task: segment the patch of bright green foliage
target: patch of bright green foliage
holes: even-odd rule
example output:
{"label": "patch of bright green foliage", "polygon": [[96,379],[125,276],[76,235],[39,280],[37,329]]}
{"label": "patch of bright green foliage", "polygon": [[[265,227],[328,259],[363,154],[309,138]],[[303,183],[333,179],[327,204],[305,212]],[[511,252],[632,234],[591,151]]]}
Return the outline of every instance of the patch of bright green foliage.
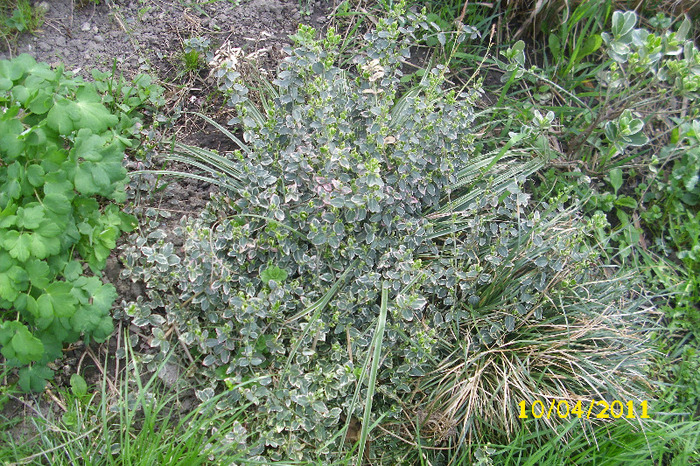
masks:
{"label": "patch of bright green foliage", "polygon": [[113,326],[110,309],[117,295],[114,286],[102,284],[98,276],[85,274],[86,266],[96,275],[101,271],[121,232],[132,230],[136,224],[135,218],[122,212],[114,202],[125,201],[126,170],[121,166],[125,148],[132,146],[135,120],[123,112],[112,112],[104,105],[95,85],[69,75],[62,68],[54,69],[24,54],[10,61],[0,61],[0,315],[0,346],[8,367],[20,367],[19,385],[25,390],[41,390],[53,373],[46,364],[62,356],[63,345],[78,339],[104,341],[112,334]]}
{"label": "patch of bright green foliage", "polygon": [[19,34],[23,32],[32,32],[40,28],[44,20],[44,10],[40,8],[33,8],[28,0],[4,0],[0,6],[0,40],[0,46],[10,45]]}

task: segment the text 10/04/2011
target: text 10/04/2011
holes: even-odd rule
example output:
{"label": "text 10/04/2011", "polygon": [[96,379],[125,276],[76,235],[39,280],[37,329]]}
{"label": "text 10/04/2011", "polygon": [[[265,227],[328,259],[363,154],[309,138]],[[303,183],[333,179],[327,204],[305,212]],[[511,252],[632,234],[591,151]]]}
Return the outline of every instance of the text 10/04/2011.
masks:
{"label": "text 10/04/2011", "polygon": [[[519,418],[523,419],[527,419],[531,416],[537,419],[544,417],[549,420],[553,415],[563,419],[573,416],[580,418],[590,419],[592,416],[597,419],[609,419],[610,417],[617,419],[624,417],[628,419],[636,419],[634,418],[647,419],[651,417],[648,414],[648,401],[645,400],[638,403],[642,413],[635,412],[634,401],[628,401],[624,403],[618,400],[610,402],[603,400],[592,400],[584,404],[581,399],[572,405],[566,400],[551,400],[547,405],[539,400],[532,402],[530,412],[526,409],[527,405],[527,401],[522,401],[518,403],[520,410]],[[596,406],[600,408],[594,412]]]}

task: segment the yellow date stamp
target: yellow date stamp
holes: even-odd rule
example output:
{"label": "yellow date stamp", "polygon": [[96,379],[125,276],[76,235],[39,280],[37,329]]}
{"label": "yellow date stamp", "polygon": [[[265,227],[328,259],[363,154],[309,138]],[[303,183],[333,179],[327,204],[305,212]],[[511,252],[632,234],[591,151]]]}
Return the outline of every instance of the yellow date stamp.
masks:
{"label": "yellow date stamp", "polygon": [[634,401],[623,402],[618,400],[610,402],[603,400],[580,401],[570,402],[566,400],[553,400],[546,402],[537,399],[531,403],[529,411],[526,401],[520,401],[518,405],[520,409],[519,418],[524,419],[532,418],[539,419],[543,417],[549,419],[556,417],[563,419],[573,417],[592,419],[618,419],[622,418],[631,419],[648,419],[648,400],[640,401],[635,405]]}

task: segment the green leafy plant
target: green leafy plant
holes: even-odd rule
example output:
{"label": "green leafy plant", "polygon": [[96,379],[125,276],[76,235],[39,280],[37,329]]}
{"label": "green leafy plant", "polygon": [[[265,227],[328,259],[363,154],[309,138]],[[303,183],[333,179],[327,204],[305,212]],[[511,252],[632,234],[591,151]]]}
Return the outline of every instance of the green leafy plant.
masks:
{"label": "green leafy plant", "polygon": [[68,75],[61,68],[54,70],[25,54],[10,61],[0,61],[0,172],[0,317],[0,341],[3,356],[10,367],[20,367],[19,384],[25,390],[41,390],[52,372],[46,364],[62,356],[62,344],[80,339],[102,341],[109,337],[113,328],[110,309],[116,295],[114,286],[102,284],[98,276],[85,275],[84,265],[96,274],[102,269],[121,232],[131,230],[136,224],[135,218],[122,212],[110,200],[119,202],[125,199],[126,170],[122,166],[124,151],[130,145],[133,120],[124,113],[112,113],[104,105],[94,85]]}
{"label": "green leafy plant", "polygon": [[0,5],[0,38],[4,39],[5,45],[10,47],[20,33],[25,32],[34,32],[42,26],[44,19],[44,10],[39,7],[33,7],[28,0],[9,0]]}
{"label": "green leafy plant", "polygon": [[[578,312],[573,282],[579,276],[597,276],[599,265],[583,241],[586,226],[558,203],[533,205],[524,187],[527,177],[545,165],[552,119],[546,112],[533,125],[513,131],[491,151],[473,133],[479,89],[458,90],[446,84],[447,69],[439,64],[426,70],[419,84],[409,89],[402,88],[402,64],[424,20],[405,13],[399,6],[367,33],[349,68],[339,67],[341,38],[331,30],[320,40],[312,28],[300,27],[281,70],[255,106],[243,91],[236,94],[238,134],[203,116],[239,147],[226,155],[178,143],[166,159],[190,163],[198,172],[157,171],[216,182],[221,189],[199,217],[181,222],[184,243],[180,253],[161,230],[133,235],[124,249],[124,278],[147,282],[146,296],[126,305],[123,312],[148,335],[156,353],[144,355],[144,362],[156,366],[173,346],[169,338],[174,326],[193,357],[202,357],[201,373],[210,386],[198,392],[202,400],[252,377],[261,382],[229,393],[221,405],[252,401],[251,440],[260,447],[250,453],[259,462],[286,460],[337,462],[346,459],[345,439],[352,419],[362,419],[355,453],[389,465],[398,457],[395,437],[378,434],[378,426],[399,433],[418,381],[435,371],[459,342],[470,341],[469,350],[481,355],[505,341],[517,340],[521,327],[552,319],[554,329]],[[585,389],[615,392],[614,378],[603,377],[590,389],[569,376],[569,392],[582,394]],[[583,351],[571,353],[572,360],[606,371],[604,361],[587,361]],[[605,355],[624,347],[625,341],[611,339]],[[544,304],[564,296],[571,299],[570,307]],[[608,290],[606,305],[613,313],[618,295]],[[489,417],[498,430],[508,427],[508,419]],[[534,393],[535,380],[525,388]]]}
{"label": "green leafy plant", "polygon": [[184,40],[183,45],[182,59],[185,73],[189,73],[198,72],[203,67],[210,45],[210,40],[203,37],[193,37],[188,39]]}
{"label": "green leafy plant", "polygon": [[[655,303],[664,312],[663,327],[656,331],[654,341],[662,356],[652,358],[647,377],[657,385],[659,397],[678,413],[667,420],[683,429],[683,423],[697,415],[696,407],[698,379],[693,359],[697,353],[698,291],[697,237],[698,233],[698,171],[694,125],[698,118],[698,49],[691,39],[692,25],[687,17],[672,18],[660,13],[646,23],[633,12],[617,11],[612,15],[610,29],[599,33],[602,44],[593,61],[564,77],[554,62],[542,71],[518,65],[513,58],[510,63],[523,71],[522,80],[540,86],[538,93],[526,102],[518,87],[503,98],[507,111],[515,113],[517,124],[546,110],[555,113],[553,123],[561,149],[552,152],[552,169],[544,173],[535,192],[536,198],[549,199],[552,194],[569,202],[580,200],[599,244],[604,248],[608,261],[641,273],[645,279],[644,287],[656,294]],[[672,461],[663,440],[653,454],[662,461]],[[694,446],[678,454],[678,463],[685,463]],[[669,443],[675,446],[686,439],[672,439]],[[540,75],[541,81],[534,81],[534,74]],[[611,445],[610,454],[619,453]],[[631,449],[621,454],[633,456]]]}
{"label": "green leafy plant", "polygon": [[[593,65],[583,65],[583,60],[600,49],[603,42],[600,32],[607,21],[611,12],[612,4],[611,0],[582,1],[572,12],[568,3],[564,5],[565,15],[561,21],[555,20],[543,22],[543,29],[547,37],[548,48],[552,56],[552,65],[560,78],[568,78],[579,73],[583,69]],[[550,28],[555,21],[559,23],[549,32],[544,28]]]}

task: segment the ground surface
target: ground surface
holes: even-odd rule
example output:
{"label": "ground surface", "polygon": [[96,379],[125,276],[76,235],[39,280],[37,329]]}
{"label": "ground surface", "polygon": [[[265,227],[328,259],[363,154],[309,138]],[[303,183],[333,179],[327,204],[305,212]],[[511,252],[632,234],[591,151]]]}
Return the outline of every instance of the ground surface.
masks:
{"label": "ground surface", "polygon": [[128,75],[141,71],[155,72],[164,79],[177,71],[177,55],[182,49],[182,40],[197,36],[208,37],[215,47],[227,40],[235,46],[251,49],[273,46],[279,47],[289,42],[288,35],[295,31],[299,22],[318,25],[323,23],[328,5],[324,2],[318,5],[311,3],[302,16],[297,0],[245,0],[241,1],[223,0],[140,0],[136,1],[118,0],[89,1],[73,0],[38,1],[35,6],[46,9],[44,26],[32,35],[24,34],[13,49],[0,51],[0,59],[23,53],[29,53],[39,60],[53,64],[64,63],[67,69],[88,71],[94,67],[108,72],[116,59],[120,71]]}

